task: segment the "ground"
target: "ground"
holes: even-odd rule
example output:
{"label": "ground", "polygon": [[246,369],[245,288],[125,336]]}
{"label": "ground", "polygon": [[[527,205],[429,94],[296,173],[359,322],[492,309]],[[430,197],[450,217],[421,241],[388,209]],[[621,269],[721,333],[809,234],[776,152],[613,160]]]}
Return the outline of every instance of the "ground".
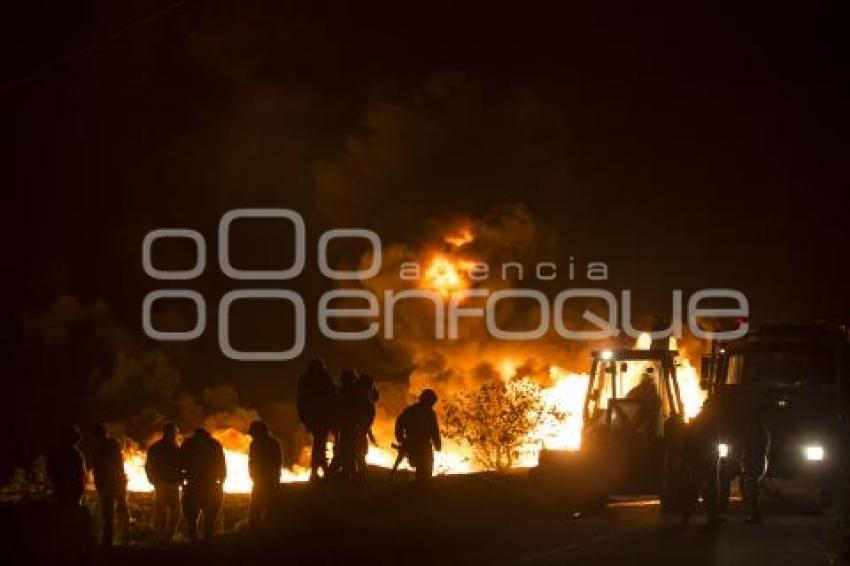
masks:
{"label": "ground", "polygon": [[[677,516],[663,513],[655,501],[645,498],[615,500],[601,509],[581,510],[540,492],[525,476],[474,475],[436,478],[429,493],[419,493],[410,482],[392,484],[379,476],[370,487],[350,492],[333,485],[284,485],[274,513],[264,530],[250,533],[244,525],[247,496],[229,495],[220,536],[209,547],[195,547],[183,541],[164,546],[154,543],[150,529],[151,496],[144,494],[132,495],[133,529],[131,545],[116,550],[111,558],[115,563],[140,564],[163,563],[229,563],[282,562],[293,564],[615,564],[760,565],[817,565],[826,563],[830,517],[805,506],[771,505],[763,525],[746,525],[735,508],[719,530],[703,529],[701,517],[696,517],[690,526],[682,529]],[[20,506],[4,510],[4,521],[12,519],[18,530],[18,542],[34,535],[39,542],[34,548],[42,550],[48,539],[36,520],[19,520],[23,513]]]}

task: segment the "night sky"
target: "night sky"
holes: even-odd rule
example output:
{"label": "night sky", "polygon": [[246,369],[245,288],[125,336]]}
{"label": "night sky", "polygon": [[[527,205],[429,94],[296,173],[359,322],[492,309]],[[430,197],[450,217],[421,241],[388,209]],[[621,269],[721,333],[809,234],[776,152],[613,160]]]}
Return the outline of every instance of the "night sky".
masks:
{"label": "night sky", "polygon": [[[206,273],[190,285],[213,299],[235,286],[221,275],[214,260],[216,226],[221,214],[235,207],[286,207],[298,210],[307,221],[309,250],[324,229],[348,226],[372,227],[387,241],[412,241],[443,215],[484,216],[502,207],[519,206],[557,234],[559,262],[600,260],[610,264],[612,289],[631,288],[641,312],[664,312],[672,288],[732,287],[748,294],[753,321],[848,320],[846,129],[846,38],[836,14],[775,7],[751,12],[714,4],[703,12],[613,5],[592,12],[589,3],[564,5],[427,3],[382,5],[270,2],[188,1],[34,2],[6,22],[0,95],[4,138],[4,249],[7,298],[4,322],[6,377],[21,408],[11,416],[55,409],[72,418],[83,405],[90,371],[36,352],[31,321],[63,295],[88,308],[100,300],[123,339],[146,346],[139,313],[143,294],[158,286],[140,269],[143,234],[156,227],[190,227],[204,233],[211,253]],[[205,337],[172,353],[190,390],[239,375],[241,396],[290,395],[293,373],[304,364],[233,364],[217,353],[213,309]],[[285,260],[285,231],[271,223],[234,235],[240,264],[271,268]],[[309,305],[328,284],[308,260],[309,272],[286,286],[304,292]],[[258,313],[248,314],[244,346],[273,346]],[[178,268],[191,262],[191,251],[177,245],[160,251],[161,265]],[[307,348],[335,359],[333,346],[312,333]]]}

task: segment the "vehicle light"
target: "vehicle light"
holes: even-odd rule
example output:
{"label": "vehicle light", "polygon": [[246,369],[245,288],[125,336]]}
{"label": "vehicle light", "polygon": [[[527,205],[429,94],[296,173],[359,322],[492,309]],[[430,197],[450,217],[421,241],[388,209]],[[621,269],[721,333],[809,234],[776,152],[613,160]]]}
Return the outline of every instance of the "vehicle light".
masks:
{"label": "vehicle light", "polygon": [[724,458],[728,457],[729,453],[729,445],[725,443],[718,443],[717,448],[718,454],[720,458]]}
{"label": "vehicle light", "polygon": [[613,357],[613,352],[609,350],[605,350],[600,353],[600,355],[601,359],[606,360],[611,360]]}
{"label": "vehicle light", "polygon": [[823,447],[819,445],[808,445],[804,447],[804,456],[807,461],[822,461],[825,456],[825,452]]}

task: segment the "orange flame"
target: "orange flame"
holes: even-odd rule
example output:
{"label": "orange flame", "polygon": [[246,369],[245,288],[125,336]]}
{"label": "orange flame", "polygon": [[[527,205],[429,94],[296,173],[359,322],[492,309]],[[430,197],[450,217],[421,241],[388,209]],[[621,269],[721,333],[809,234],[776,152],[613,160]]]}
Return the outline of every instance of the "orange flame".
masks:
{"label": "orange flame", "polygon": [[466,227],[460,229],[457,231],[449,234],[444,237],[444,241],[453,248],[458,248],[474,241],[474,234],[471,228]]}
{"label": "orange flame", "polygon": [[[249,436],[231,428],[226,428],[211,432],[213,436],[223,444],[227,471],[227,477],[223,486],[226,493],[246,494],[251,492],[253,484],[250,478],[248,462],[248,450],[251,440]],[[154,487],[148,480],[144,469],[146,453],[136,446],[130,446],[124,449],[124,470],[128,480],[128,490],[132,492],[152,492]],[[474,471],[468,460],[461,455],[450,451],[435,454],[435,472],[439,474],[448,474],[468,473]],[[396,459],[396,451],[370,445],[367,455],[367,463],[373,466],[390,469]],[[311,471],[303,466],[296,465],[291,468],[281,468],[281,482],[286,483],[307,482]],[[410,469],[405,460],[400,469]]]}
{"label": "orange flame", "polygon": [[468,272],[475,267],[475,262],[467,259],[454,259],[444,254],[434,254],[425,270],[421,287],[438,292],[445,299],[449,298],[455,293],[470,288],[471,282]]}
{"label": "orange flame", "polygon": [[[248,450],[251,440],[249,436],[231,428],[226,428],[211,432],[213,436],[221,443],[224,449],[227,472],[227,477],[223,486],[226,493],[250,493],[252,488],[248,464]],[[145,452],[136,447],[130,447],[124,450],[124,468],[128,481],[128,490],[135,492],[148,492],[153,491],[153,487],[148,480],[144,469],[145,459]],[[309,470],[298,465],[291,468],[281,468],[281,481],[286,483],[307,481],[309,477]]]}
{"label": "orange flame", "polygon": [[[563,420],[543,420],[527,438],[515,467],[531,467],[537,465],[540,449],[580,450],[583,421],[582,412],[589,376],[581,373],[573,373],[557,366],[550,366],[546,376],[530,376],[536,381],[547,381],[552,384],[542,389],[543,402],[566,416]],[[232,428],[226,428],[211,433],[223,444],[228,474],[223,489],[228,493],[250,493],[252,486],[248,470],[248,451],[250,437]],[[699,378],[695,370],[684,357],[677,368],[677,376],[686,419],[693,418],[700,410],[706,394],[699,386]],[[459,474],[480,471],[468,449],[446,441],[442,451],[435,454],[435,473],[440,474]],[[132,446],[124,452],[124,465],[130,491],[149,492],[154,488],[148,481],[144,470],[145,452]],[[370,444],[366,462],[375,467],[391,468],[395,460],[396,451]],[[281,469],[281,481],[285,483],[308,481],[309,469],[298,465]],[[512,379],[516,373],[515,361],[506,358],[499,366],[501,379]],[[638,383],[643,369],[640,363],[635,363],[624,376],[626,381]],[[649,343],[643,336],[637,342],[638,347]],[[409,469],[406,462],[400,468]]]}
{"label": "orange flame", "polygon": [[[586,373],[573,373],[556,365],[549,365],[544,373],[523,376],[538,384],[546,384],[542,389],[543,402],[565,418],[561,419],[544,419],[526,438],[515,465],[519,467],[536,466],[542,448],[572,450],[580,449],[583,420],[583,409],[589,377]],[[445,299],[474,286],[470,273],[475,268],[479,260],[458,256],[455,252],[475,239],[472,228],[463,228],[444,237],[443,248],[438,245],[425,252],[425,267],[419,284],[421,288],[433,290]],[[224,447],[228,473],[224,488],[227,493],[249,493],[252,486],[248,471],[249,436],[233,429],[222,429],[212,432]],[[700,387],[696,371],[683,355],[677,360],[677,377],[686,420],[698,414],[705,396]],[[443,450],[435,455],[435,471],[439,474],[455,474],[479,471],[471,450],[446,439]],[[130,491],[149,491],[153,489],[147,480],[144,470],[144,452],[136,448],[126,451],[124,464]],[[509,345],[508,350],[488,357],[487,361],[498,370],[501,378],[507,380],[517,377],[518,360],[527,359],[528,351]],[[379,446],[369,446],[367,461],[372,466],[390,468],[395,461],[396,451]],[[628,371],[623,373],[624,390],[637,384],[648,362],[630,362]],[[308,480],[309,469],[299,466],[281,469],[281,481],[286,482],[299,482]],[[648,334],[641,334],[634,345],[638,350],[652,347]],[[392,430],[392,424],[384,421],[375,424],[377,429]],[[475,350],[476,363],[481,361],[481,351]],[[675,341],[671,341],[670,349],[676,350]],[[389,445],[388,439],[382,439],[385,445]]]}

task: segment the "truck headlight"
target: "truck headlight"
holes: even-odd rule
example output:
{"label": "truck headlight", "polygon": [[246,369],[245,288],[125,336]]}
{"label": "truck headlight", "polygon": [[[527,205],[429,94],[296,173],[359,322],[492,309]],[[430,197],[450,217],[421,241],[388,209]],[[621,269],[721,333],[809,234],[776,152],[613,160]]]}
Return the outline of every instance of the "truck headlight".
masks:
{"label": "truck headlight", "polygon": [[729,445],[725,443],[719,443],[717,446],[718,457],[722,458],[726,458],[729,454]]}
{"label": "truck headlight", "polygon": [[825,458],[825,453],[824,448],[820,445],[806,445],[803,450],[805,459],[808,461],[821,461]]}

